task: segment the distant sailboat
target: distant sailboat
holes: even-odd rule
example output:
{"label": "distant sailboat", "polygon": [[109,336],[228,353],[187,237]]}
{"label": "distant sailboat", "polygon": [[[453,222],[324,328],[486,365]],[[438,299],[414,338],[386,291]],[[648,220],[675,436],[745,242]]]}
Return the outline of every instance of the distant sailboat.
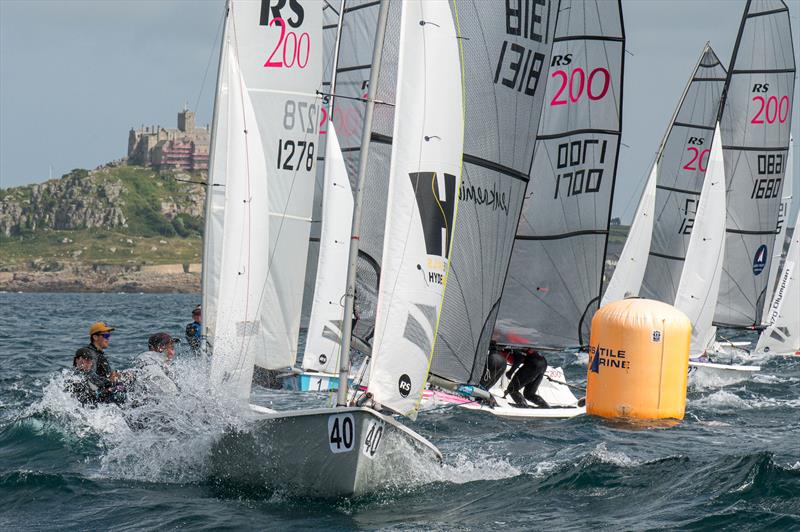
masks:
{"label": "distant sailboat", "polygon": [[706,44],[679,101],[669,126],[662,140],[618,264],[603,297],[602,305],[631,296],[642,296],[672,304],[689,316],[693,326],[691,352],[696,355],[703,353],[714,338],[711,316],[715,307],[722,261],[725,214],[724,171],[717,122],[726,73],[710,45]]}
{"label": "distant sailboat", "polygon": [[793,105],[795,67],[789,11],[783,0],[747,0],[731,60],[720,123],[724,156],[727,194],[727,217],[725,257],[718,301],[714,321],[718,326],[739,327],[759,327],[768,290],[768,282],[786,165]]}

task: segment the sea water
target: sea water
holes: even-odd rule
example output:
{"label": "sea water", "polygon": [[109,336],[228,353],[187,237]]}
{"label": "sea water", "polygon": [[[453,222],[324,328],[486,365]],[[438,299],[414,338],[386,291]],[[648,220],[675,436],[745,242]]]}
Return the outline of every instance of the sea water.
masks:
{"label": "sea water", "polygon": [[[86,343],[89,324],[100,319],[116,327],[107,354],[114,368],[128,368],[137,354],[146,350],[147,336],[161,330],[180,337],[199,295],[115,294],[0,294],[0,436],[0,529],[289,529],[416,529],[467,530],[594,529],[668,529],[800,529],[800,358],[758,358],[763,371],[751,379],[722,381],[700,376],[690,378],[686,419],[675,428],[630,428],[587,416],[566,420],[509,420],[452,407],[423,411],[411,426],[441,448],[445,461],[442,467],[421,465],[418,472],[395,483],[391,489],[360,498],[329,501],[290,496],[278,490],[221,485],[208,473],[209,450],[224,431],[246,423],[226,399],[215,394],[208,383],[204,367],[181,346],[175,364],[181,379],[181,393],[123,411],[112,405],[83,409],[63,388],[74,350]],[[327,395],[254,389],[258,403],[278,409],[326,405]],[[569,382],[585,386],[586,358],[571,353],[547,354],[551,365],[563,365]],[[725,332],[733,340],[755,340],[754,333]],[[748,362],[746,353],[733,354],[735,362]]]}

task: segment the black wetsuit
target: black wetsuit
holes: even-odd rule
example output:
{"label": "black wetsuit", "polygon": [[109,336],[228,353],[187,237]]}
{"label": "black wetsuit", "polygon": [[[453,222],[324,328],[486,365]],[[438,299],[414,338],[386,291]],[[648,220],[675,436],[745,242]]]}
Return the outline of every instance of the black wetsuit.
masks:
{"label": "black wetsuit", "polygon": [[99,377],[109,378],[112,372],[110,365],[103,351],[99,349],[90,343],[90,344],[77,350],[75,354],[75,358],[82,357],[90,358],[93,362],[93,366],[94,370]]}
{"label": "black wetsuit", "polygon": [[124,388],[113,384],[109,379],[100,376],[93,372],[83,372],[75,370],[74,381],[68,387],[68,389],[82,405],[94,405],[100,403],[111,403],[122,404],[125,400]]}
{"label": "black wetsuit", "polygon": [[515,402],[521,405],[519,393],[522,389],[522,396],[527,400],[541,407],[548,407],[547,403],[537,393],[540,384],[543,379],[547,366],[547,360],[538,352],[533,350],[529,352],[513,351],[514,362],[507,375],[513,375],[506,391],[513,398]]}

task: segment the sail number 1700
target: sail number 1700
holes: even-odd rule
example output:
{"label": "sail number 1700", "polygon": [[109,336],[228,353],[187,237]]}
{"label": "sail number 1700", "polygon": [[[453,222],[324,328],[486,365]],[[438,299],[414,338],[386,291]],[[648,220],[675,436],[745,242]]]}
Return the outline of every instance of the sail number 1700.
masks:
{"label": "sail number 1700", "polygon": [[587,139],[558,144],[557,170],[571,168],[556,175],[554,199],[558,199],[560,194],[568,197],[588,193],[595,193],[600,190],[603,176],[603,168],[586,168],[574,169],[574,167],[586,165],[588,155],[592,154],[592,160],[602,165],[604,162],[607,149],[607,140]]}

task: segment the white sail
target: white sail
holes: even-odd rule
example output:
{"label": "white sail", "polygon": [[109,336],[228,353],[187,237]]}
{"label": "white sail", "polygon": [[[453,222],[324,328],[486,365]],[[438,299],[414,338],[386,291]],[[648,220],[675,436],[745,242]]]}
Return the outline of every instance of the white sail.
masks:
{"label": "white sail", "polygon": [[[771,261],[771,266],[767,286],[767,298],[764,300],[768,302],[772,301],[776,288],[776,280],[778,272],[782,270],[782,261],[784,257],[784,247],[793,191],[793,139],[790,135],[789,149],[786,161],[785,176],[781,201],[778,211],[778,223]],[[764,305],[762,317],[762,324],[769,324],[770,305]]]}
{"label": "white sail", "polygon": [[324,186],[319,258],[313,301],[303,360],[303,369],[332,373],[338,370],[339,352],[343,314],[343,297],[345,292],[353,203],[353,197],[349,179],[333,123],[328,127],[325,157]]}
{"label": "white sail", "polygon": [[227,152],[228,140],[229,102],[231,95],[229,83],[230,75],[229,60],[225,60],[229,53],[229,31],[226,19],[221,47],[212,131],[209,172],[206,189],[205,222],[203,244],[203,261],[201,281],[202,287],[202,307],[204,316],[202,322],[203,336],[209,343],[209,350],[213,342],[213,333],[216,328],[217,304],[219,293],[219,276],[221,268],[225,205],[225,183],[227,175],[228,156]]}
{"label": "white sail", "polygon": [[457,35],[448,3],[416,0],[402,3],[397,91],[382,267],[371,366],[369,390],[379,403],[407,416],[414,417],[424,389],[435,340],[446,279],[460,178],[463,147],[463,99]]}
{"label": "white sail", "polygon": [[217,283],[216,304],[210,317],[214,325],[213,334],[211,373],[212,382],[223,383],[237,398],[245,400],[249,397],[255,356],[266,349],[267,331],[263,325],[259,290],[267,281],[267,265],[263,258],[267,254],[269,221],[267,205],[267,188],[263,180],[267,172],[254,110],[241,76],[233,49],[229,47],[225,58],[226,84],[228,90],[227,107],[222,111],[228,118],[227,138],[221,139],[217,133],[217,146],[224,144],[226,148],[226,166],[217,165],[213,170],[225,173],[225,199]]}
{"label": "white sail", "polygon": [[601,306],[632,296],[638,296],[647,265],[650,246],[652,237],[658,171],[658,166],[656,162],[652,169],[644,190],[622,252],[612,277],[601,301]]}
{"label": "white sail", "polygon": [[261,235],[269,240],[269,252],[259,258],[267,263],[269,283],[258,287],[268,333],[266,349],[256,353],[256,364],[269,369],[285,368],[293,365],[296,360],[315,181],[319,126],[322,106],[316,93],[322,86],[322,2],[276,4],[254,0],[236,0],[231,3],[230,16],[232,20],[236,55],[257,119],[256,125],[261,135],[267,174],[265,182],[269,193],[269,232]]}
{"label": "white sail", "polygon": [[768,327],[761,332],[756,348],[756,352],[782,353],[787,354],[792,353],[796,354],[800,353],[800,210],[796,216],[792,240],[777,285],[766,316]]}
{"label": "white sail", "polygon": [[705,179],[698,204],[693,228],[686,255],[683,271],[677,292],[674,306],[686,314],[693,325],[690,353],[701,354],[713,338],[715,329],[712,325],[721,275],[725,245],[726,198],[725,187],[725,172],[719,127],[717,123],[709,158]]}

